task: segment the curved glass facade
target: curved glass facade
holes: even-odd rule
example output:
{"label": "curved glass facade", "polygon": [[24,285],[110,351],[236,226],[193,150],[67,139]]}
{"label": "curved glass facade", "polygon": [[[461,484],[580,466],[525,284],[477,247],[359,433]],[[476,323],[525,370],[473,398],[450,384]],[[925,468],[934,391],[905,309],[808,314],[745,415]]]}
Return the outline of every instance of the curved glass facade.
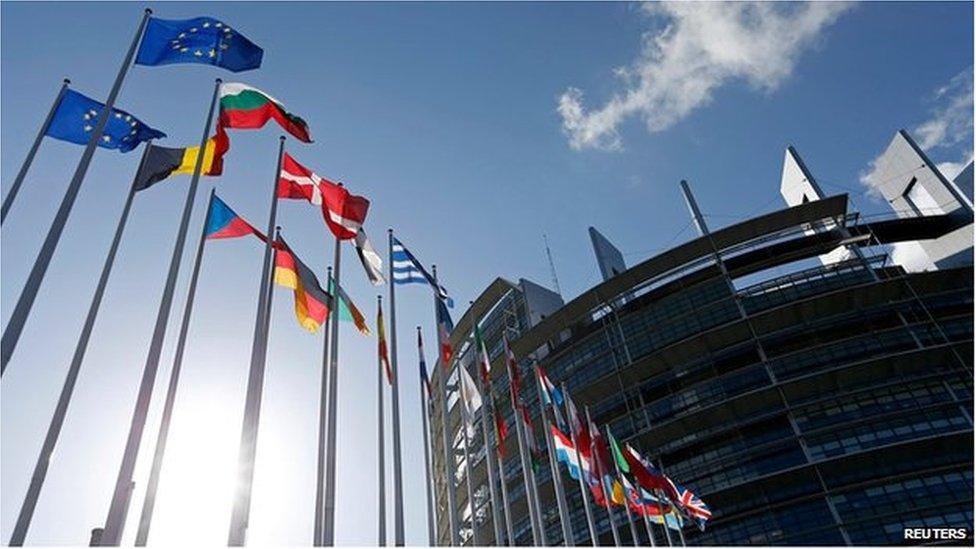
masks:
{"label": "curved glass facade", "polygon": [[[506,331],[528,377],[528,364],[537,359],[555,383],[565,383],[579,405],[588,405],[596,423],[610,425],[616,437],[632,443],[709,504],[714,514],[704,532],[687,523],[683,533],[687,545],[867,545],[904,543],[903,530],[913,526],[973,528],[973,266],[910,274],[887,261],[883,232],[892,240],[912,238],[912,228],[897,227],[898,220],[859,224],[836,199],[831,205],[810,203],[750,220],[683,244],[593,288],[532,327],[519,312],[520,293],[511,290],[480,320],[493,360],[493,379],[501,413],[512,423],[507,381],[501,361],[501,334]],[[481,544],[496,543],[487,485],[482,432],[474,436],[475,523]],[[505,464],[514,534],[518,545],[532,545],[517,449],[513,445]],[[536,476],[550,544],[563,542],[547,463]],[[562,471],[576,544],[590,543],[578,486]],[[851,233],[871,235],[849,259],[828,265],[816,265],[815,257],[844,245]],[[472,535],[462,467],[458,467],[456,491],[463,540]],[[439,540],[446,543],[450,538],[445,513],[443,473],[439,473]],[[594,509],[602,537],[610,544],[609,518],[604,510]],[[456,334],[464,365],[470,364],[468,334]],[[539,406],[533,383],[522,395],[538,418]],[[621,511],[616,517],[625,546],[632,536]],[[644,528],[639,529],[640,544],[649,544]],[[458,434],[457,409],[453,409],[454,432]],[[810,226],[834,227],[811,232]],[[435,472],[445,465],[435,460]]]}

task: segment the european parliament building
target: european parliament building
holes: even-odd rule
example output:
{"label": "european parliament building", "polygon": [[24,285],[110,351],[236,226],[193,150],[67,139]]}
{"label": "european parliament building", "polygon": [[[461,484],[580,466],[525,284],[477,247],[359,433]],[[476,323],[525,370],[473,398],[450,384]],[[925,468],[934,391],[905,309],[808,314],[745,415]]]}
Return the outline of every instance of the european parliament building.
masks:
{"label": "european parliament building", "polygon": [[[491,373],[499,412],[513,425],[501,339],[506,335],[526,377],[522,395],[531,410],[541,444],[540,406],[530,365],[537,360],[556,384],[564,383],[579,406],[587,404],[597,425],[609,424],[617,438],[638,446],[670,475],[706,501],[714,514],[704,531],[687,522],[683,531],[687,545],[878,545],[920,543],[904,539],[906,527],[966,527],[969,546],[973,535],[973,242],[972,164],[953,181],[944,177],[908,135],[901,130],[877,164],[880,190],[892,207],[891,214],[866,217],[853,210],[847,195],[825,195],[794,149],[787,148],[780,190],[787,207],[725,227],[708,227],[686,183],[681,186],[698,233],[695,238],[628,268],[618,250],[594,228],[589,233],[604,280],[567,303],[556,293],[529,281],[494,280],[462,315],[451,336],[461,366],[473,369],[472,322],[478,321],[492,361]],[[504,465],[511,523],[494,527],[505,515],[491,506],[486,457],[496,461],[495,434],[477,428],[469,443],[470,480],[463,447],[456,372],[447,379],[450,448],[443,448],[441,400],[433,401],[431,440],[437,543],[447,546],[455,536],[463,544],[504,545],[510,530],[516,546],[533,544],[518,449],[510,435]],[[548,462],[535,473],[548,545],[565,544]],[[576,545],[591,544],[579,490],[560,465]],[[909,269],[892,261],[893,246],[913,245],[926,265]],[[598,507],[594,512],[602,544],[613,544],[608,515]],[[616,513],[624,546],[633,543],[622,512]],[[440,392],[445,373],[439,366],[434,374],[435,394]],[[649,545],[645,530],[638,529],[639,545]]]}

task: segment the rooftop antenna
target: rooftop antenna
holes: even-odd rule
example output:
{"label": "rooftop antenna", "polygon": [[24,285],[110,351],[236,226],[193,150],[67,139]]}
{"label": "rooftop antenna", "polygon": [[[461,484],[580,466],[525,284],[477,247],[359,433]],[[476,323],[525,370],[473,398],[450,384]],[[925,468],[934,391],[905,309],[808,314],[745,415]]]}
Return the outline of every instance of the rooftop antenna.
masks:
{"label": "rooftop antenna", "polygon": [[546,234],[544,232],[543,236],[545,247],[547,257],[551,276],[554,287],[557,294],[562,298],[562,295],[555,268]]}

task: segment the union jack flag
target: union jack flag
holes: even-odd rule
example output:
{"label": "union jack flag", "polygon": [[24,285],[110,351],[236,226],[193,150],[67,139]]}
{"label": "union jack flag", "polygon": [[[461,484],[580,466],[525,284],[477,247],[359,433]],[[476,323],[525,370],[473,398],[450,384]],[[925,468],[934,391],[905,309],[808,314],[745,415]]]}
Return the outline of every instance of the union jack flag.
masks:
{"label": "union jack flag", "polygon": [[678,496],[677,504],[687,515],[697,523],[700,530],[704,531],[706,522],[711,518],[712,514],[708,506],[702,500],[689,490],[680,485],[668,477],[668,481],[673,487]]}

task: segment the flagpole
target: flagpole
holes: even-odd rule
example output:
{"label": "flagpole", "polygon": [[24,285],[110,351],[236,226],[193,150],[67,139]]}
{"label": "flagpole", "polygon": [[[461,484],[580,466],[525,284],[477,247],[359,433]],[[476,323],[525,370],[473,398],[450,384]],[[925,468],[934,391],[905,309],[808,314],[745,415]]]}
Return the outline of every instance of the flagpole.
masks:
{"label": "flagpole", "polygon": [[461,416],[462,424],[461,428],[463,452],[465,461],[465,476],[468,500],[468,504],[470,508],[470,520],[472,532],[472,544],[475,546],[480,546],[476,520],[476,508],[474,500],[474,494],[471,477],[472,469],[472,465],[469,448],[469,438],[468,433],[469,419],[467,411],[467,404],[469,397],[463,381],[460,376],[462,375],[459,369],[464,368],[459,357],[455,363],[459,374],[458,383],[461,393]]}
{"label": "flagpole", "polygon": [[[685,538],[684,538],[682,525],[680,521],[678,521],[678,527],[679,539],[682,547],[686,546],[685,543]],[[667,478],[665,470],[663,466],[663,463],[659,456],[658,461],[658,467],[661,472],[661,474]],[[671,504],[672,512],[677,516],[677,508],[674,504],[674,502],[670,502]],[[666,535],[668,532],[666,518],[663,520],[665,525],[665,529]],[[669,545],[671,540],[669,535],[668,537]],[[662,496],[664,495],[662,492]]]}
{"label": "flagpole", "polygon": [[[431,486],[432,479],[431,472],[432,465],[431,465],[429,441],[429,425],[427,417],[431,410],[431,406],[429,400],[425,402],[425,394],[424,385],[421,381],[419,385],[421,412],[425,467],[425,484],[427,499],[427,508],[428,544],[432,547],[435,543],[435,537],[433,507],[433,498]],[[421,327],[417,325],[418,343],[421,341]],[[392,261],[391,264],[391,275],[390,280],[392,285]],[[392,326],[392,315],[391,317],[391,328]]]}
{"label": "flagpole", "polygon": [[186,195],[179,229],[175,243],[145,366],[120,468],[101,540],[99,545],[120,545],[131,496],[131,491],[134,484],[132,480],[152,395],[173,299],[191,216],[199,182],[208,139],[222,80],[217,78],[200,144],[193,175]]}
{"label": "flagpole", "polygon": [[546,437],[550,469],[553,480],[562,529],[564,538],[563,545],[570,547],[575,546],[574,535],[570,521],[564,488],[555,455],[550,422],[546,411],[545,400],[543,394],[542,380],[537,369],[535,377],[537,381],[538,396],[540,405],[540,413],[543,423],[543,427]]}
{"label": "flagpole", "polygon": [[9,545],[14,546],[23,545],[33,514],[42,487],[62,428],[87,347],[114,262],[115,258],[136,191],[136,184],[143,166],[148,156],[151,144],[147,143],[134,177],[119,219],[114,236],[93,296],[60,396],[32,476],[30,484],[19,514]]}
{"label": "flagpole", "polygon": [[70,79],[64,78],[60,89],[28,153],[22,166],[3,201],[0,211],[0,226],[3,223],[16,197],[35,156],[65,93],[70,85]]}
{"label": "flagpole", "polygon": [[[314,514],[313,546],[318,547],[323,546],[323,529],[325,489],[326,457],[327,432],[328,424],[328,389],[329,385],[328,364],[330,341],[330,326],[331,314],[327,314],[324,321],[323,328],[323,344],[322,367],[320,382],[319,420],[316,489],[316,494]],[[332,266],[327,266],[326,284],[328,285],[332,278]],[[333,307],[337,306],[337,301],[333,301]]]}
{"label": "flagpole", "polygon": [[16,346],[39,290],[85,176],[98,143],[101,138],[129,67],[152,10],[146,8],[102,110],[97,119],[90,138],[54,219],[23,288],[0,341],[0,377],[5,370]]}
{"label": "flagpole", "polygon": [[248,526],[260,412],[267,352],[267,345],[270,322],[270,309],[273,296],[273,285],[271,273],[273,245],[278,236],[276,228],[277,196],[277,183],[280,175],[285,141],[285,137],[280,135],[276,167],[272,184],[267,232],[267,239],[262,261],[262,269],[246,393],[246,397],[238,459],[238,467],[234,498],[228,538],[228,546],[244,546]]}
{"label": "flagpole", "polygon": [[181,371],[186,341],[206,239],[206,232],[209,216],[215,193],[214,189],[211,189],[210,197],[206,207],[187,296],[167,392],[148,483],[136,537],[135,546],[142,547],[146,545],[153,514],[157,490],[171,422]]}
{"label": "flagpole", "polygon": [[[489,490],[492,510],[492,519],[496,545],[501,545],[502,535],[501,523],[495,484],[496,483],[494,465],[490,456],[491,451],[489,447],[489,424],[486,400],[486,394],[485,381],[479,373],[478,378],[478,388],[482,395],[481,421],[482,425],[483,444],[485,449],[486,455],[485,460],[488,473]],[[482,349],[479,348],[474,350],[476,358],[481,353]],[[492,408],[492,415],[496,412]],[[486,391],[492,390],[489,386]],[[501,444],[500,440],[495,444]],[[491,398],[492,403],[495,401]]]}
{"label": "flagpole", "polygon": [[[603,472],[600,466],[601,459],[597,455],[597,449],[595,446],[596,441],[590,430],[591,445],[590,452],[591,458],[596,469],[596,473],[600,486],[602,492],[603,492],[609,521],[611,528],[615,546],[620,548],[621,542],[613,511],[612,493],[608,494],[606,488],[603,476]],[[587,405],[585,411],[588,426],[592,424],[589,408]]]}
{"label": "flagpole", "polygon": [[[632,542],[635,547],[640,545],[637,531],[629,505],[629,498],[625,490],[624,497],[624,506],[629,526],[630,532],[632,536]],[[623,474],[617,461],[616,454],[612,455],[612,460],[614,464],[614,468],[619,481],[623,487]],[[612,433],[609,425],[605,425],[608,440],[613,440]]]}
{"label": "flagpole", "polygon": [[[633,515],[630,509],[625,496],[625,501],[624,505],[625,511],[629,526],[630,532],[632,536],[632,542],[635,547],[641,544],[638,536],[638,532],[635,524],[633,519]],[[622,478],[622,473],[618,471],[618,479]]]}
{"label": "flagpole", "polygon": [[[541,540],[540,527],[534,503],[534,491],[531,489],[534,484],[534,480],[531,476],[531,467],[525,452],[525,439],[523,429],[523,420],[521,407],[517,401],[518,395],[514,394],[514,387],[512,387],[513,393],[513,409],[515,420],[516,432],[522,470],[523,484],[524,484],[527,507],[529,511],[533,537],[533,545],[538,546],[544,545]],[[512,384],[511,372],[509,372],[509,383]],[[511,367],[518,368],[517,364],[512,364]]]}
{"label": "flagpole", "polygon": [[[339,316],[340,306],[336,298],[332,313],[329,375],[328,416],[325,495],[323,514],[323,545],[327,547],[334,547],[335,535],[335,512],[337,432],[337,405],[339,326],[340,320]],[[337,298],[340,287],[341,240],[336,236],[333,268],[334,294]]]}
{"label": "flagpole", "polygon": [[[386,546],[386,541],[385,491],[384,434],[383,378],[383,371],[382,356],[377,352],[377,397],[378,439],[378,546]],[[382,296],[377,294],[377,304],[378,318],[381,319],[382,303]],[[378,332],[383,328],[377,327]]]}
{"label": "flagpole", "polygon": [[[654,537],[650,519],[646,514],[642,514],[646,530],[650,540],[651,547],[656,547],[656,542]],[[637,490],[642,490],[638,484],[637,486]],[[643,506],[643,497],[641,494],[641,502]]]}
{"label": "flagpole", "polygon": [[[662,520],[662,524],[664,531],[666,540],[669,547],[673,546],[672,540],[670,535],[669,528],[667,522],[667,518],[662,500],[664,497],[662,493],[658,490],[655,490],[655,495],[658,501],[658,506],[661,514]],[[673,502],[672,505],[673,508]]]}
{"label": "flagpole", "polygon": [[[438,358],[435,362],[435,369],[440,377],[442,426],[442,437],[444,452],[445,480],[445,487],[447,492],[449,513],[449,523],[451,542],[451,546],[460,546],[454,478],[455,474],[453,452],[453,448],[448,435],[449,429],[448,425],[449,417],[447,408],[448,404],[447,386],[448,378],[448,365],[442,365],[440,369],[436,367],[440,360],[440,351],[438,347]],[[437,309],[437,300],[440,299],[437,292],[438,282],[437,269],[436,265],[432,265],[432,276],[434,280],[434,296],[435,324],[439,325]],[[392,245],[391,248],[391,282],[392,280]]]}
{"label": "flagpole", "polygon": [[[583,466],[583,462],[574,426],[570,423],[570,436],[574,447],[579,473],[578,477],[580,493],[583,500],[585,513],[587,520],[588,529],[590,534],[591,542],[594,547],[599,546],[599,540],[589,499],[588,491],[585,478],[586,472]],[[569,409],[569,398],[565,383],[562,383],[561,387],[563,394],[566,395],[564,405],[566,408],[567,417],[571,417],[572,413]]]}
{"label": "flagpole", "polygon": [[[510,546],[514,546],[514,533],[510,507],[509,502],[506,476],[504,468],[504,461],[500,452],[503,442],[499,441],[496,453],[497,464],[499,472],[499,478],[501,486],[501,495],[503,502],[507,540],[505,545]],[[498,544],[501,545],[500,540]]]}
{"label": "flagpole", "polygon": [[[542,546],[549,546],[547,534],[541,512],[541,506],[538,494],[538,485],[535,473],[535,469],[530,456],[530,467],[528,471],[529,486],[530,486],[529,494],[531,498],[531,506],[534,512],[539,529],[540,540]],[[528,439],[529,434],[523,426],[523,438],[526,442],[527,450],[529,452]]]}
{"label": "flagpole", "polygon": [[390,271],[389,290],[391,315],[390,320],[391,333],[390,346],[390,365],[393,378],[391,391],[393,459],[394,493],[394,535],[395,545],[400,547],[405,545],[403,500],[401,449],[401,429],[399,395],[399,390],[395,296],[392,262],[393,236],[393,231],[391,227],[388,231],[388,243]]}

